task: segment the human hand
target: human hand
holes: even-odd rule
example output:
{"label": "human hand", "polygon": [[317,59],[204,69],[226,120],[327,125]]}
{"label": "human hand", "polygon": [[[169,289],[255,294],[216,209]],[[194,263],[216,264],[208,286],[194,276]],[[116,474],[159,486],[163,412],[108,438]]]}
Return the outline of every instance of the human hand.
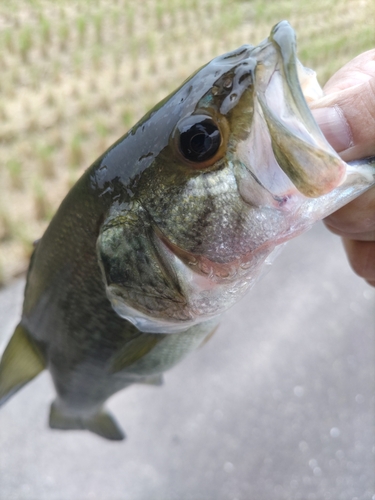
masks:
{"label": "human hand", "polygon": [[[349,161],[375,155],[375,48],[360,55],[341,68],[327,83],[324,88],[325,96],[311,104],[313,115],[330,143],[345,161]],[[325,219],[325,223],[332,232],[341,236],[350,262],[354,271],[371,285],[375,287],[375,186],[362,195]]]}

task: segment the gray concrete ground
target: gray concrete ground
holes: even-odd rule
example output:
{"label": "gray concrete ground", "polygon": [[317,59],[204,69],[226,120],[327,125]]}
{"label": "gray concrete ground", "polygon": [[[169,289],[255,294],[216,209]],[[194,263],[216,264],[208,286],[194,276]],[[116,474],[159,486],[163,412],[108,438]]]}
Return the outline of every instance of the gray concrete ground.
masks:
{"label": "gray concrete ground", "polygon": [[[114,396],[108,405],[128,433],[127,442],[109,442],[85,431],[52,431],[47,428],[48,407],[54,393],[48,373],[44,373],[15,396],[0,410],[0,500],[24,499],[29,500],[283,500],[375,500],[374,392],[375,386],[374,313],[375,291],[352,273],[338,239],[319,225],[313,231],[289,243],[268,274],[245,299],[225,315],[220,328],[211,341],[167,374],[164,387],[134,386]],[[0,292],[1,341],[4,345],[18,319],[22,298],[23,281]]]}

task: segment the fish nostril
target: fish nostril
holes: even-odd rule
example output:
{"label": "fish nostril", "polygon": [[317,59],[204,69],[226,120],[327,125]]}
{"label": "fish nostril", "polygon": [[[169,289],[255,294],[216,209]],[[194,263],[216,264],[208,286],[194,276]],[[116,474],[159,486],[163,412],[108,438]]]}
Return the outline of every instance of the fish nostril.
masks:
{"label": "fish nostril", "polygon": [[253,71],[249,70],[245,72],[239,77],[238,83],[241,84],[246,80],[250,79],[251,81],[252,79],[252,72]]}

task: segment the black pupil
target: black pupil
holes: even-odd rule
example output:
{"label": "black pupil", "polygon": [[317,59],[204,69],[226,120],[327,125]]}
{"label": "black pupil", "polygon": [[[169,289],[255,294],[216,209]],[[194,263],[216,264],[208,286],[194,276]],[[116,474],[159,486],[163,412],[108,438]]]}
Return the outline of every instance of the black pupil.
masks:
{"label": "black pupil", "polygon": [[188,160],[196,162],[203,162],[213,157],[219,148],[221,139],[219,130],[213,122],[208,119],[190,125],[186,124],[187,126],[180,130],[180,149],[182,153]]}

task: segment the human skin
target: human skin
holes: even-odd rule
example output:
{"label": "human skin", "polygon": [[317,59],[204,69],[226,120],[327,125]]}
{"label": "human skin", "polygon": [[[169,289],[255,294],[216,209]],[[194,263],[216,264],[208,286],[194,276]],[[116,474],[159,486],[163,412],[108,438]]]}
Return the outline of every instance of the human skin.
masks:
{"label": "human skin", "polygon": [[[375,48],[358,56],[351,61],[334,74],[324,87],[325,96],[314,102],[311,106],[314,116],[326,137],[331,144],[345,161],[355,160],[375,155]],[[371,285],[375,287],[375,186],[364,194],[331,215],[325,219],[326,226],[334,233],[342,237],[344,246],[353,270]]]}

